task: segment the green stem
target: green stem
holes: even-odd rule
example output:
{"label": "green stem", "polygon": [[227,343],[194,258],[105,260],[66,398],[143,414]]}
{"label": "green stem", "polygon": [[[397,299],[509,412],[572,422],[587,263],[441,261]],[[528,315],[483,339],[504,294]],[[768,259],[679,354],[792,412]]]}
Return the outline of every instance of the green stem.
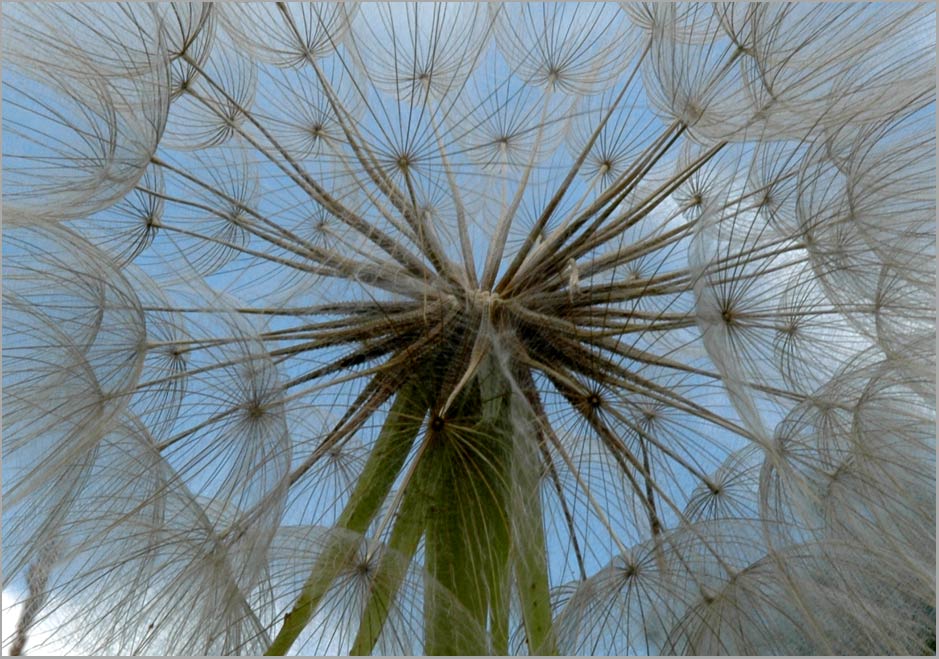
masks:
{"label": "green stem", "polygon": [[[487,369],[483,368],[458,395],[444,424],[428,452],[436,494],[428,510],[425,546],[427,569],[434,585],[425,595],[426,655],[506,653],[508,648],[508,566],[510,539],[506,501],[510,456],[507,439],[501,427],[488,417],[492,399],[481,390]],[[455,617],[458,611],[464,619]]]}
{"label": "green stem", "polygon": [[[513,555],[518,591],[530,655],[557,655],[556,640],[554,636],[548,573],[547,550],[540,494],[541,467],[534,432],[520,432],[514,431],[512,516],[513,522]],[[515,415],[526,419],[530,414],[519,412]]]}

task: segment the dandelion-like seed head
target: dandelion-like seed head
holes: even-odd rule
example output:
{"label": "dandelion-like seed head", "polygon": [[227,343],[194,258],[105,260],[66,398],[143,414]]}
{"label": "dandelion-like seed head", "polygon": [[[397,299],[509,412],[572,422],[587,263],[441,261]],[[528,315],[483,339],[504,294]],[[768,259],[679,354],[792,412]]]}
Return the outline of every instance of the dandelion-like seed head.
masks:
{"label": "dandelion-like seed head", "polygon": [[935,647],[935,9],[925,4],[629,3],[346,3],[18,4],[4,7],[3,520],[3,587],[17,602],[9,649],[120,654],[848,654],[927,653]]}

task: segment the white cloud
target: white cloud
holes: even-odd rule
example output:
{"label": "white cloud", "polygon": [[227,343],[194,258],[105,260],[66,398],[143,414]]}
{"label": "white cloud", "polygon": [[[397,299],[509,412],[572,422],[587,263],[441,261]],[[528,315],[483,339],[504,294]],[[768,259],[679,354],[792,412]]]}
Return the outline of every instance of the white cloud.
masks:
{"label": "white cloud", "polygon": [[[2,654],[6,657],[13,639],[16,626],[22,607],[16,594],[6,591],[2,591],[2,617],[0,621],[2,641]],[[49,642],[52,635],[52,630],[41,622],[35,626],[30,635],[26,648],[26,653],[29,654],[30,648],[39,648],[43,656],[68,656],[62,652],[54,649],[53,644]]]}

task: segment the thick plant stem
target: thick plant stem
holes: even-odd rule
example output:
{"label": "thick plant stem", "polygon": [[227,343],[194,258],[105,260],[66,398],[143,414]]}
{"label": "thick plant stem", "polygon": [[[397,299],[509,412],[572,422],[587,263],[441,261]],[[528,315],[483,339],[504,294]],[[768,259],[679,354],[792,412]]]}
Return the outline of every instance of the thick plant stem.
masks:
{"label": "thick plant stem", "polygon": [[504,654],[508,651],[510,550],[511,545],[507,507],[511,453],[509,439],[500,420],[507,411],[505,386],[494,396],[490,391],[491,370],[486,359],[479,372],[457,397],[429,456],[433,466],[436,495],[428,515],[425,547],[428,573],[434,580],[433,588],[425,594],[426,654],[470,654],[491,653]]}
{"label": "thick plant stem", "polygon": [[557,655],[550,599],[546,543],[540,494],[541,464],[538,456],[535,435],[526,410],[513,409],[513,484],[511,518],[513,522],[513,561],[529,653],[533,655]]}

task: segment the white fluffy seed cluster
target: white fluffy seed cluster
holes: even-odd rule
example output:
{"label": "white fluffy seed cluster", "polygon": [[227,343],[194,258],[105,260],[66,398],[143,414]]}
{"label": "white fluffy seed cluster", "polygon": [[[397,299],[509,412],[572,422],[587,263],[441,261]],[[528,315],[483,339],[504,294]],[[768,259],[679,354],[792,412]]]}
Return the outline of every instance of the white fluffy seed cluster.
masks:
{"label": "white fluffy seed cluster", "polygon": [[15,651],[133,654],[925,654],[935,650],[935,8],[929,3],[342,3],[11,4],[3,8],[3,587],[22,604],[17,627],[3,632]]}

